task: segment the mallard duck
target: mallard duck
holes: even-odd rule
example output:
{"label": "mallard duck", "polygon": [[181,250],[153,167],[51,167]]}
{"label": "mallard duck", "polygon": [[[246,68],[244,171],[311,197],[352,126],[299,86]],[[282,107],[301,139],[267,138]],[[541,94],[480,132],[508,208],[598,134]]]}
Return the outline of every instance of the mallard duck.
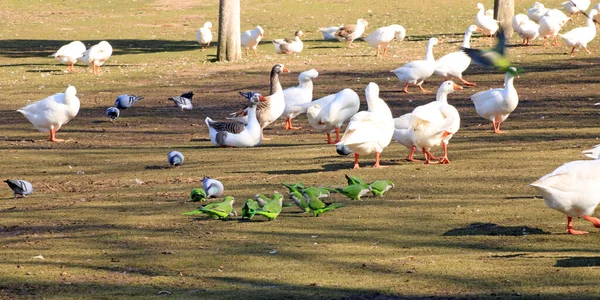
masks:
{"label": "mallard duck", "polygon": [[303,106],[303,104],[311,102],[313,98],[313,84],[312,79],[316,78],[319,74],[317,70],[311,69],[312,70],[305,71],[299,74],[298,79],[299,85],[296,87],[292,87],[288,88],[283,91],[285,102],[285,107],[282,115],[286,118],[284,129],[289,130],[293,130],[300,129],[300,127],[292,127],[292,119],[301,114],[306,112],[307,107]]}
{"label": "mallard duck", "polygon": [[[456,77],[464,84],[468,86],[476,86],[476,84],[465,80],[462,77],[462,73],[468,68],[471,63],[471,58],[463,51],[460,50],[446,54],[435,62],[435,67],[434,74],[443,77],[447,80],[451,77]],[[470,48],[470,39],[472,34],[476,31],[477,27],[474,25],[470,25],[465,32],[463,41],[462,48]]]}
{"label": "mallard duck", "polygon": [[483,35],[493,36],[499,28],[498,21],[489,16],[486,16],[484,6],[482,3],[477,3],[476,8],[478,9],[478,13],[476,15],[475,21],[475,25],[481,29]]}
{"label": "mallard duck", "polygon": [[248,111],[248,123],[246,124],[235,121],[216,122],[208,117],[204,120],[208,127],[211,141],[216,147],[252,147],[260,145],[262,136],[260,124],[257,119],[256,108],[259,103],[266,101],[265,97],[257,93],[251,92],[249,98],[250,98]]}
{"label": "mallard duck", "polygon": [[63,46],[56,52],[48,56],[56,58],[59,63],[67,65],[67,72],[73,72],[75,71],[73,67],[79,58],[83,57],[85,52],[86,52],[86,48],[84,44],[80,41],[75,41]]}
{"label": "mallard duck", "polygon": [[533,21],[535,22],[539,22],[540,20],[549,10],[548,8],[545,8],[544,4],[543,4],[539,2],[534,2],[531,8],[528,9],[527,14],[528,18]]}
{"label": "mallard duck", "polygon": [[591,222],[596,228],[600,228],[600,220],[592,216],[596,207],[600,202],[600,171],[600,160],[575,161],[566,163],[556,169],[551,173],[544,176],[530,185],[536,189],[542,196],[546,205],[551,208],[561,212],[567,215],[567,233],[575,235],[588,233],[589,232],[574,230],[572,222],[572,217],[581,217],[586,220]]}
{"label": "mallard duck", "polygon": [[566,12],[570,14],[570,18],[572,18],[574,14],[575,14],[578,18],[581,13],[586,11],[589,7],[592,1],[588,0],[570,0],[562,3],[562,5]]}
{"label": "mallard duck", "polygon": [[456,108],[447,102],[447,97],[450,93],[463,88],[450,81],[446,81],[441,84],[436,96],[436,101],[415,108],[412,112],[413,120],[412,125],[413,135],[413,145],[422,150],[425,157],[425,164],[429,164],[431,159],[435,159],[429,151],[430,148],[438,145],[442,147],[444,155],[438,162],[442,164],[448,164],[449,162],[447,151],[447,146],[453,135],[459,130],[460,124],[460,116]]}
{"label": "mallard duck", "polygon": [[337,38],[335,35],[335,34],[339,29],[343,27],[343,25],[338,25],[340,26],[334,26],[317,28],[322,33],[324,41],[325,40],[337,40]]}
{"label": "mallard duck", "polygon": [[[358,112],[360,105],[360,100],[358,95],[352,89],[345,89],[335,94],[327,96],[315,101],[312,101],[308,107],[306,113],[309,122],[314,129],[320,132],[327,132],[327,140],[329,144],[334,144],[340,141],[340,129],[352,116]],[[335,130],[336,136],[335,142],[331,140],[330,133]]]}
{"label": "mallard duck", "polygon": [[559,10],[555,9],[551,9],[539,20],[539,27],[538,32],[540,37],[543,37],[544,40],[543,45],[547,47],[546,40],[548,38],[554,38],[553,46],[558,46],[558,42],[557,38],[558,34],[561,29],[570,19],[563,13]]}
{"label": "mallard duck", "polygon": [[368,21],[364,20],[365,19],[360,18],[355,25],[347,25],[343,26],[336,31],[334,35],[336,36],[339,41],[344,41],[348,42],[348,47],[354,47],[353,41],[358,38],[361,37],[365,30],[368,26]]}
{"label": "mallard duck", "polygon": [[303,43],[300,37],[303,36],[303,31],[299,30],[294,33],[294,38],[278,39],[273,40],[274,48],[275,46],[275,51],[279,54],[285,54],[300,53],[303,49]]}
{"label": "mallard duck", "polygon": [[518,14],[512,18],[512,26],[514,30],[523,40],[522,45],[528,45],[531,40],[533,40],[539,36],[539,25],[528,18],[527,15],[522,14]]}
{"label": "mallard duck", "polygon": [[589,15],[586,19],[586,25],[588,26],[575,28],[564,34],[558,34],[565,42],[567,46],[572,47],[571,55],[574,55],[574,52],[577,47],[582,47],[588,54],[592,54],[587,48],[587,44],[595,38],[596,32],[596,28],[593,18],[597,15],[598,11],[594,9],[589,11]]}
{"label": "mallard duck", "polygon": [[436,68],[435,60],[433,54],[433,46],[438,44],[437,38],[430,38],[427,44],[425,59],[413,61],[408,63],[403,66],[391,71],[396,75],[399,80],[404,86],[403,90],[405,93],[409,93],[407,89],[410,84],[418,86],[422,92],[428,92],[420,85],[427,79],[432,76]]}
{"label": "mallard duck", "polygon": [[111,57],[113,50],[112,46],[106,41],[102,41],[96,44],[91,47],[85,52],[84,56],[77,60],[87,65],[92,65],[94,74],[99,74],[99,70],[102,65]]}
{"label": "mallard duck", "polygon": [[518,77],[516,68],[510,67],[508,71],[505,75],[504,84],[504,88],[497,88],[479,92],[471,96],[477,112],[482,118],[492,121],[494,133],[503,133],[500,129],[501,123],[506,120],[511,112],[517,107],[519,99],[517,92],[513,84],[514,78]]}
{"label": "mallard duck", "polygon": [[61,127],[63,125],[69,122],[72,118],[76,116],[80,107],[80,102],[76,94],[77,92],[75,87],[69,86],[64,93],[58,93],[41,100],[28,105],[17,110],[17,111],[23,114],[34,126],[38,131],[50,133],[50,141],[55,142],[61,142],[64,140],[55,138],[56,133]]}
{"label": "mallard duck", "polygon": [[206,50],[210,45],[211,42],[213,38],[212,31],[212,23],[210,22],[205,22],[203,26],[198,31],[196,37],[197,42],[201,45],[200,46],[204,45],[201,50],[202,51]]}
{"label": "mallard duck", "polygon": [[[284,72],[290,72],[289,69],[282,64],[277,64],[273,66],[270,75],[270,91],[269,96],[265,97],[265,101],[260,101],[257,106],[257,112],[256,112],[258,121],[261,127],[261,131],[276,120],[282,115],[285,108],[285,101],[283,92],[278,75]],[[248,107],[231,114],[232,118],[240,120],[247,119]],[[262,140],[269,140],[264,138],[264,134],[260,134],[263,136]],[[247,93],[246,96],[249,100],[249,96]]]}
{"label": "mallard duck", "polygon": [[346,147],[354,153],[354,169],[358,169],[359,165],[358,160],[360,155],[367,155],[375,152],[376,156],[375,168],[380,168],[380,153],[390,144],[394,131],[394,122],[391,111],[385,101],[379,98],[379,88],[376,83],[370,82],[365,89],[365,94],[368,106],[368,111],[362,111],[356,114],[352,117],[340,142],[336,145],[336,149]]}
{"label": "mallard duck", "polygon": [[394,24],[388,26],[379,28],[372,33],[365,37],[364,40],[372,47],[376,48],[376,56],[379,56],[380,49],[383,49],[382,56],[386,56],[388,45],[395,39],[402,41],[406,35],[406,31],[404,27],[400,25]]}
{"label": "mallard duck", "polygon": [[246,56],[248,56],[248,49],[252,49],[254,53],[255,56],[256,54],[256,48],[260,42],[263,36],[264,32],[263,28],[260,26],[256,26],[256,28],[252,30],[248,30],[242,33],[241,36],[241,47],[245,49]]}

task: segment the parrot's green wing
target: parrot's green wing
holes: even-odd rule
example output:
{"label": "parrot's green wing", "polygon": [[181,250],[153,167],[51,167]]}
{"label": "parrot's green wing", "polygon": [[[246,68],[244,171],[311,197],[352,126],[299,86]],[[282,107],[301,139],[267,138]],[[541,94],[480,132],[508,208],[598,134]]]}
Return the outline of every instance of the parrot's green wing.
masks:
{"label": "parrot's green wing", "polygon": [[337,192],[337,190],[333,189],[318,187],[307,187],[302,190],[303,193],[310,191],[311,194],[319,198],[324,198],[329,197],[330,193],[330,190],[335,190],[333,191]]}
{"label": "parrot's green wing", "polygon": [[300,183],[294,183],[292,184],[280,183],[288,189],[290,193],[294,191],[298,191],[304,188],[304,184]]}
{"label": "parrot's green wing", "polygon": [[207,196],[205,191],[201,188],[194,188],[190,193],[190,195],[191,201],[196,202],[201,201],[205,201]]}
{"label": "parrot's green wing", "polygon": [[289,198],[293,201],[292,202],[302,210],[305,212],[307,212],[310,210],[306,202],[305,200],[304,202],[304,196],[298,191],[293,191],[295,192],[290,192]]}
{"label": "parrot's green wing", "polygon": [[255,210],[259,209],[260,207],[258,203],[252,199],[247,199],[246,203],[245,204],[242,209],[242,211],[241,218],[245,218],[252,219],[255,214]]}
{"label": "parrot's green wing", "polygon": [[388,180],[377,180],[368,185],[369,186],[374,196],[383,196],[384,193],[390,189],[394,189],[394,185],[392,181]]}
{"label": "parrot's green wing", "polygon": [[184,213],[184,215],[191,215],[200,213],[204,213],[216,219],[224,219],[228,218],[233,211],[233,206],[234,198],[230,196],[226,196],[223,202],[212,203],[203,207],[201,207],[195,211]]}
{"label": "parrot's green wing", "polygon": [[352,199],[353,200],[361,200],[360,197],[370,192],[370,189],[368,185],[364,184],[355,184],[346,187],[342,189],[338,189],[339,192]]}
{"label": "parrot's green wing", "polygon": [[322,208],[326,207],[326,205],[323,201],[319,199],[318,195],[316,194],[311,190],[305,189],[303,195],[305,198],[309,208],[312,210],[322,209]]}
{"label": "parrot's green wing", "polygon": [[313,210],[313,215],[316,217],[325,212],[329,211],[342,207],[346,206],[346,204],[342,203],[332,203],[321,209],[315,210]]}
{"label": "parrot's green wing", "polygon": [[360,177],[356,176],[350,176],[346,174],[345,176],[347,180],[348,184],[348,185],[361,184],[365,184],[365,183]]}

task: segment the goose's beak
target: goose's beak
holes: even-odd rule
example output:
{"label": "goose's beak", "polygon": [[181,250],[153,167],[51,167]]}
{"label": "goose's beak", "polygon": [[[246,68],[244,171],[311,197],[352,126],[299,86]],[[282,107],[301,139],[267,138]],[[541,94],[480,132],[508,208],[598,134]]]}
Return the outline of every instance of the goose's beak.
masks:
{"label": "goose's beak", "polygon": [[286,67],[284,65],[283,72],[291,73],[290,72],[290,70]]}
{"label": "goose's beak", "polygon": [[461,90],[464,88],[460,86],[455,83],[453,83],[453,89],[454,91]]}

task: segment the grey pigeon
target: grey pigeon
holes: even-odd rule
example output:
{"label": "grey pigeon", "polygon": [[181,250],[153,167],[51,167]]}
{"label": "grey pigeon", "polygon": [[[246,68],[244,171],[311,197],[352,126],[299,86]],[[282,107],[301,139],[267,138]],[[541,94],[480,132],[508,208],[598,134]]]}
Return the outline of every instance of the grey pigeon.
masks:
{"label": "grey pigeon", "polygon": [[139,96],[123,94],[117,97],[115,101],[115,107],[122,110],[126,109],[132,106],[137,102],[145,98],[143,96]]}
{"label": "grey pigeon", "polygon": [[6,182],[13,191],[16,200],[17,196],[24,197],[28,195],[33,193],[33,187],[31,183],[27,181],[23,180],[14,180],[8,179],[3,182]]}
{"label": "grey pigeon", "polygon": [[184,109],[191,110],[193,109],[192,100],[192,98],[194,94],[191,90],[190,92],[182,94],[181,96],[177,97],[178,96],[170,97],[169,100],[171,100],[183,111]]}
{"label": "grey pigeon", "polygon": [[204,177],[202,180],[203,186],[208,198],[213,198],[218,197],[222,195],[224,191],[224,187],[222,183],[219,181],[215,179],[208,177]]}
{"label": "grey pigeon", "polygon": [[108,117],[109,118],[111,122],[113,122],[120,116],[120,112],[118,108],[114,107],[109,107],[106,112],[106,117]]}
{"label": "grey pigeon", "polygon": [[182,164],[184,160],[184,157],[182,153],[178,151],[170,151],[168,154],[168,160],[170,165],[173,166],[178,166]]}

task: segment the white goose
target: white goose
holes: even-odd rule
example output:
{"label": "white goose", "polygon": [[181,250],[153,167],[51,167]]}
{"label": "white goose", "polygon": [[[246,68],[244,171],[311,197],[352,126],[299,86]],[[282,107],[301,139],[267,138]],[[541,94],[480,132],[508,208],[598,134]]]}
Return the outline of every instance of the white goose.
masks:
{"label": "white goose", "polygon": [[245,49],[246,56],[248,56],[248,49],[252,49],[254,53],[255,56],[256,54],[256,49],[262,38],[264,33],[264,31],[261,26],[256,26],[256,28],[252,30],[248,30],[242,33],[241,34],[241,39],[240,41],[241,47]]}
{"label": "white goose", "polygon": [[546,14],[549,9],[545,8],[544,4],[543,4],[539,2],[534,2],[531,8],[528,9],[527,14],[528,18],[535,22],[539,22],[542,17]]}
{"label": "white goose", "polygon": [[586,20],[586,25],[588,26],[575,28],[564,34],[558,34],[565,42],[567,46],[572,47],[571,55],[574,55],[574,52],[577,47],[582,47],[588,54],[592,54],[587,48],[587,44],[595,38],[596,32],[596,27],[593,18],[597,15],[598,11],[594,9],[589,11],[589,16]]}
{"label": "white goose", "polygon": [[512,26],[515,31],[523,40],[522,45],[528,45],[531,40],[533,40],[539,36],[539,26],[536,22],[531,21],[527,15],[522,14],[518,14],[512,18]]}
{"label": "white goose", "polygon": [[210,22],[205,22],[203,26],[198,31],[196,37],[197,42],[202,46],[203,45],[205,46],[200,50],[202,51],[206,50],[206,48],[210,47],[210,44],[213,38],[212,31],[212,23]]}
{"label": "white goose", "polygon": [[256,110],[258,104],[267,100],[263,96],[257,93],[250,92],[249,98],[248,119],[248,123],[246,124],[234,121],[216,122],[208,117],[204,120],[209,129],[209,133],[211,141],[216,147],[252,147],[260,145],[262,136],[261,127],[257,119]]}
{"label": "white goose", "polygon": [[322,33],[324,41],[325,40],[337,40],[337,38],[335,35],[335,33],[344,25],[339,25],[341,26],[336,26],[322,27],[317,29]]}
{"label": "white goose", "polygon": [[286,118],[284,129],[289,130],[293,130],[300,129],[300,127],[292,127],[292,119],[301,114],[306,112],[307,107],[301,106],[303,104],[311,102],[313,98],[313,84],[312,79],[316,78],[319,74],[317,70],[311,69],[312,70],[305,71],[299,74],[298,79],[299,85],[296,87],[292,87],[288,88],[283,91],[285,103],[285,107],[282,115]]}
{"label": "white goose", "polygon": [[376,56],[379,56],[380,49],[383,49],[382,57],[383,55],[384,57],[387,52],[388,45],[395,39],[401,41],[405,38],[406,34],[405,28],[400,25],[395,24],[379,28],[372,33],[365,37],[364,40],[372,47],[376,48]]}
{"label": "white goose", "polygon": [[69,122],[72,118],[76,116],[80,107],[80,102],[76,94],[77,92],[74,86],[69,86],[64,93],[58,93],[41,100],[28,105],[17,110],[17,111],[21,113],[33,124],[35,128],[42,132],[50,132],[50,141],[55,142],[61,142],[64,140],[55,138],[56,133],[61,127],[63,125]]}
{"label": "white goose", "polygon": [[600,220],[591,216],[597,206],[600,202],[600,171],[600,160],[597,159],[592,161],[575,161],[564,164],[551,173],[544,176],[531,184],[543,197],[546,205],[567,215],[567,234],[586,234],[586,231],[573,230],[572,217],[581,217],[586,220],[591,222],[596,228],[600,228]]}
{"label": "white goose", "polygon": [[414,121],[414,116],[412,113],[408,113],[394,119],[394,131],[393,138],[399,143],[404,146],[409,150],[409,154],[406,158],[407,161],[419,161],[414,158],[414,154],[416,150],[416,147],[413,142],[414,132],[412,128]]}
{"label": "white goose", "polygon": [[498,21],[489,16],[486,16],[484,6],[482,3],[477,3],[476,8],[478,9],[478,13],[476,15],[475,21],[475,25],[481,29],[484,36],[487,35],[493,36],[497,32],[499,28]]}
{"label": "white goose", "polygon": [[600,144],[597,145],[590,149],[584,150],[581,153],[587,157],[593,159],[599,159],[600,157]]}
{"label": "white goose", "polygon": [[506,120],[511,112],[517,107],[519,99],[517,92],[513,84],[514,78],[517,74],[517,69],[511,66],[505,75],[504,84],[504,88],[498,88],[485,91],[479,92],[471,96],[477,112],[482,118],[492,121],[494,133],[503,133],[500,129],[501,123]]}
{"label": "white goose", "polygon": [[85,52],[84,56],[77,60],[87,65],[92,65],[94,74],[99,74],[99,70],[102,65],[111,57],[113,50],[112,46],[106,41],[102,41],[96,44],[91,47]]}
{"label": "white goose", "polygon": [[56,52],[49,56],[56,58],[59,63],[63,64],[67,64],[67,72],[74,72],[73,66],[79,58],[83,57],[86,51],[86,47],[82,42],[78,41],[75,41],[63,46]]}
{"label": "white goose", "polygon": [[403,90],[405,93],[409,93],[407,89],[410,84],[418,86],[422,92],[428,92],[420,86],[427,79],[432,76],[436,68],[435,60],[433,54],[433,46],[438,45],[438,40],[435,38],[430,38],[427,44],[425,59],[413,61],[408,63],[403,66],[391,71],[396,75],[399,80],[404,86]]}
{"label": "white goose", "polygon": [[455,90],[460,90],[463,88],[450,81],[446,81],[441,84],[436,96],[436,101],[417,107],[412,111],[413,119],[412,130],[413,128],[413,145],[422,150],[425,157],[425,164],[429,164],[431,159],[436,159],[429,151],[430,148],[437,145],[441,146],[444,152],[444,156],[440,159],[439,163],[448,165],[449,161],[447,151],[447,145],[452,136],[460,129],[460,116],[457,110],[447,102],[447,96]]}
{"label": "white goose", "polygon": [[365,90],[365,94],[368,106],[368,111],[362,111],[356,114],[352,117],[340,142],[336,145],[336,149],[341,148],[347,148],[354,153],[354,170],[359,168],[358,160],[360,155],[367,155],[375,152],[376,156],[375,168],[380,168],[380,153],[390,144],[394,131],[394,122],[391,111],[385,101],[379,98],[379,86],[372,82],[367,85]]}
{"label": "white goose", "polygon": [[[476,86],[476,84],[465,80],[462,77],[462,73],[468,68],[471,63],[471,58],[463,51],[459,50],[454,52],[449,53],[439,59],[435,63],[436,67],[434,71],[434,75],[444,77],[447,81],[449,77],[456,77],[464,84],[468,86]],[[472,34],[476,31],[477,27],[474,25],[470,25],[465,32],[462,48],[470,48],[470,39]]]}
{"label": "white goose", "polygon": [[279,54],[287,54],[298,53],[302,52],[303,48],[303,43],[300,37],[303,36],[303,32],[299,29],[295,34],[294,38],[278,39],[273,40],[274,48],[275,46],[275,51]]}
{"label": "white goose", "polygon": [[551,9],[539,20],[539,36],[544,38],[544,46],[547,46],[546,41],[547,38],[554,38],[553,46],[558,46],[557,36],[562,27],[570,20],[566,15],[559,10],[555,9]]}
{"label": "white goose", "polygon": [[[327,132],[327,140],[329,144],[334,144],[340,141],[340,129],[346,121],[347,121],[358,112],[360,105],[360,100],[357,93],[350,89],[345,89],[335,94],[330,95],[314,101],[310,102],[306,111],[307,117],[309,122],[314,129],[320,132]],[[335,142],[331,140],[330,133],[335,130],[336,136]]]}
{"label": "white goose", "polygon": [[361,37],[368,25],[367,21],[361,18],[357,20],[356,25],[348,25],[340,27],[334,34],[338,39],[340,41],[348,41],[348,47],[354,47],[353,41],[356,39]]}
{"label": "white goose", "polygon": [[581,13],[586,11],[589,7],[592,1],[588,0],[570,0],[562,3],[562,5],[566,12],[569,13],[571,18],[572,18],[575,14],[578,18]]}

